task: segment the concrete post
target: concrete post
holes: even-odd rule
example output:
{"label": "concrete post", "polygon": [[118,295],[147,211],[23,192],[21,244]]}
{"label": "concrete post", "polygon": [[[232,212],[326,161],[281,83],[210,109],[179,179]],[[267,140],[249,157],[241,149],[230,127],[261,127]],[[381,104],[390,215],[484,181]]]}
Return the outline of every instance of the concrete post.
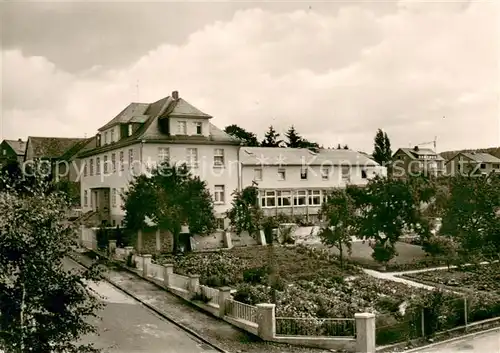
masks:
{"label": "concrete post", "polygon": [[231,288],[229,287],[223,287],[219,288],[219,296],[218,300],[219,306],[219,317],[223,318],[225,316],[226,312],[226,300],[230,299],[231,297]]}
{"label": "concrete post", "polygon": [[126,257],[128,257],[130,253],[133,253],[134,248],[132,246],[128,246],[124,248],[126,252]]}
{"label": "concrete post", "polygon": [[152,255],[148,254],[144,254],[146,255],[142,255],[143,269],[143,277],[147,278],[150,265],[151,265]]}
{"label": "concrete post", "polygon": [[172,264],[164,264],[163,267],[164,275],[163,273],[164,279],[164,284],[165,288],[169,288],[170,286],[170,280],[169,282],[170,275],[174,273],[174,265]]}
{"label": "concrete post", "polygon": [[270,304],[265,303],[256,305],[257,311],[258,336],[265,341],[270,341],[274,339],[276,333],[275,312],[275,304]]}
{"label": "concrete post", "polygon": [[258,238],[258,242],[259,244],[264,246],[267,245],[265,234],[266,233],[262,230],[259,230],[258,235],[257,233]]}
{"label": "concrete post", "polygon": [[363,353],[376,353],[375,330],[375,314],[371,313],[355,313],[356,331],[356,352]]}
{"label": "concrete post", "polygon": [[112,260],[115,256],[116,248],[116,240],[109,240],[108,249],[108,255]]}
{"label": "concrete post", "polygon": [[156,231],[156,251],[159,253],[161,250],[161,237],[160,230],[159,227]]}
{"label": "concrete post", "polygon": [[200,276],[198,275],[189,275],[189,284],[188,289],[190,293],[190,294],[194,294],[198,293],[199,289],[199,280]]}
{"label": "concrete post", "polygon": [[231,249],[233,246],[232,241],[231,232],[227,231],[224,231],[223,234],[223,243],[225,248]]}
{"label": "concrete post", "polygon": [[79,243],[80,247],[85,247],[85,243],[86,239],[84,238],[85,226],[83,225],[80,226]]}

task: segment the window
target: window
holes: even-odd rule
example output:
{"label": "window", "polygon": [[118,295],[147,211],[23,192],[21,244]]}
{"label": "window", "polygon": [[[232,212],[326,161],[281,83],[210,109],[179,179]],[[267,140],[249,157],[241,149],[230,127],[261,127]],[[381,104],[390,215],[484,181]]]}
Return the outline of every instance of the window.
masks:
{"label": "window", "polygon": [[105,136],[104,141],[105,145],[108,144],[108,132],[105,132]]}
{"label": "window", "polygon": [[84,193],[84,198],[83,202],[85,208],[86,207],[88,206],[88,190],[85,190]]}
{"label": "window", "polygon": [[493,167],[495,169],[499,169],[500,168],[500,164],[493,164],[492,168]]}
{"label": "window", "polygon": [[322,190],[322,203],[326,203],[328,200],[328,195],[329,195],[331,191],[329,190]]}
{"label": "window", "polygon": [[109,142],[113,143],[114,141],[114,127],[110,132],[110,139],[111,141]]}
{"label": "window", "polygon": [[128,127],[128,136],[131,136],[133,132],[133,128],[132,124],[129,124]]}
{"label": "window", "polygon": [[178,121],[178,134],[183,135],[187,135],[187,125],[186,121]]}
{"label": "window", "polygon": [[198,135],[202,135],[202,124],[201,122],[197,122],[195,123],[196,129],[196,134]]}
{"label": "window", "polygon": [[93,176],[94,172],[94,160],[92,159],[90,159],[89,170],[89,175],[92,176]]}
{"label": "window", "polygon": [[3,148],[2,152],[5,157],[7,151],[4,149]]}
{"label": "window", "polygon": [[84,170],[83,168],[84,177],[86,177],[88,173],[87,162],[87,161],[82,162],[84,163]]}
{"label": "window", "polygon": [[308,195],[309,193],[308,202],[309,200],[309,205],[318,206],[321,204],[321,190],[309,190]]}
{"label": "window", "polygon": [[111,159],[112,171],[113,173],[116,172],[116,154],[114,153],[111,154]]}
{"label": "window", "polygon": [[366,170],[361,170],[361,176],[364,180],[365,179],[367,178],[367,174]]}
{"label": "window", "polygon": [[263,178],[263,172],[262,168],[258,168],[254,169],[254,180],[257,181],[261,181]]}
{"label": "window", "polygon": [[221,204],[225,203],[225,190],[224,185],[215,185],[214,190],[214,202],[217,204]]}
{"label": "window", "polygon": [[108,156],[106,155],[102,158],[104,158],[103,165],[104,173],[107,174],[108,172]]}
{"label": "window", "polygon": [[291,191],[278,191],[277,194],[277,202],[278,206],[284,207],[293,205],[292,204],[292,198]]}
{"label": "window", "polygon": [[286,180],[286,170],[284,169],[278,169],[278,176],[279,180]]}
{"label": "window", "polygon": [[349,179],[350,181],[350,167],[348,166],[342,166],[342,180],[348,181]]}
{"label": "window", "polygon": [[188,166],[194,167],[197,166],[198,162],[198,153],[197,148],[188,148],[187,151],[187,162]]}
{"label": "window", "polygon": [[96,175],[100,175],[100,168],[101,170],[100,165],[101,167],[100,163],[100,159],[98,156],[96,159]]}
{"label": "window", "polygon": [[216,229],[221,230],[223,230],[225,227],[224,222],[224,218],[216,218]]}
{"label": "window", "polygon": [[118,189],[114,188],[112,190],[112,207],[116,207],[117,203],[117,190]]}
{"label": "window", "polygon": [[300,190],[299,192],[298,190],[294,196],[294,205],[297,206],[302,206],[307,204],[307,191],[303,190]]}
{"label": "window", "polygon": [[330,168],[328,167],[322,167],[321,172],[322,180],[328,180],[330,175]]}
{"label": "window", "polygon": [[275,207],[276,205],[276,192],[274,191],[265,191],[261,200],[262,207]]}
{"label": "window", "polygon": [[128,160],[129,168],[133,168],[132,167],[134,160],[134,151],[133,149],[129,149],[128,152]]}
{"label": "window", "polygon": [[122,151],[119,152],[119,156],[120,170],[123,171],[124,169],[124,152]]}
{"label": "window", "polygon": [[158,163],[162,164],[160,163],[168,162],[170,158],[170,152],[168,147],[159,147],[158,150]]}
{"label": "window", "polygon": [[303,180],[307,180],[307,169],[306,167],[302,167],[300,173],[300,179]]}
{"label": "window", "polygon": [[214,166],[219,167],[225,166],[224,165],[224,149],[215,149],[214,152]]}
{"label": "window", "polygon": [[485,163],[481,163],[480,168],[482,169],[486,169],[486,164]]}

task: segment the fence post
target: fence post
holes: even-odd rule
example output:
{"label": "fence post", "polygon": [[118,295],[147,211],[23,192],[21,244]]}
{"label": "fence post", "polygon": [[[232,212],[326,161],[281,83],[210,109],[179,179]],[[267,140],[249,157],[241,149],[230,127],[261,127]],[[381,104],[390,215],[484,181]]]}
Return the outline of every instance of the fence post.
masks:
{"label": "fence post", "polygon": [[219,317],[223,318],[225,316],[226,312],[226,300],[230,299],[231,293],[231,288],[229,287],[221,287],[223,288],[219,288],[219,296],[218,300],[219,306]]}
{"label": "fence post", "polygon": [[276,334],[275,306],[275,304],[262,303],[256,305],[257,311],[258,336],[265,341],[272,341]]}
{"label": "fence post", "polygon": [[468,324],[468,308],[467,297],[465,297],[464,300],[464,316],[465,326],[465,330],[467,330]]}
{"label": "fence post", "polygon": [[126,252],[126,258],[128,258],[128,256],[132,253],[133,253],[134,248],[131,246],[127,246],[124,248]]}
{"label": "fence post", "polygon": [[376,353],[376,341],[375,318],[375,314],[371,313],[355,313],[356,335],[356,353]]}
{"label": "fence post", "polygon": [[421,311],[421,328],[422,338],[424,338],[426,337],[425,322],[425,308],[422,308]]}
{"label": "fence post", "polygon": [[225,248],[230,249],[233,247],[231,233],[230,231],[224,231],[223,234],[223,243]]}
{"label": "fence post", "polygon": [[174,265],[172,264],[165,264],[163,265],[164,277],[164,284],[165,288],[169,288],[170,286],[170,279],[169,281],[170,275],[174,273]]}
{"label": "fence post", "polygon": [[136,246],[138,253],[141,253],[142,251],[142,247],[143,239],[142,230],[139,229],[137,235],[137,241]]}
{"label": "fence post", "polygon": [[142,254],[143,272],[143,277],[147,278],[148,276],[148,271],[151,264],[152,256],[153,255],[147,254],[143,255]]}
{"label": "fence post", "polygon": [[108,251],[110,259],[114,259],[116,250],[116,240],[109,240],[108,249]]}
{"label": "fence post", "polygon": [[188,290],[190,293],[191,294],[195,294],[199,292],[199,280],[200,276],[198,275],[189,275],[189,281]]}

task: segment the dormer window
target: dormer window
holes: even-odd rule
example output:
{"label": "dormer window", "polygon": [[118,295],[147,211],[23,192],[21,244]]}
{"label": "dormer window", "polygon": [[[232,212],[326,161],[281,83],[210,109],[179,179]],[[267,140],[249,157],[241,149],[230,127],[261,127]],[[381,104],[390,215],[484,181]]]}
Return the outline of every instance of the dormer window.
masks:
{"label": "dormer window", "polygon": [[96,141],[97,147],[100,147],[101,145],[101,134],[97,134],[96,139],[97,139]]}
{"label": "dormer window", "polygon": [[132,124],[129,124],[128,127],[128,136],[131,136],[133,132],[133,128]]}
{"label": "dormer window", "polygon": [[201,122],[197,122],[195,123],[196,129],[196,134],[198,135],[202,135],[202,124]]}
{"label": "dormer window", "polygon": [[113,143],[114,141],[114,130],[113,128],[110,132],[110,142]]}
{"label": "dormer window", "polygon": [[105,145],[108,144],[108,132],[105,132],[105,136],[104,140],[105,142],[104,143]]}
{"label": "dormer window", "polygon": [[178,121],[178,134],[181,135],[187,135],[187,125],[186,121]]}

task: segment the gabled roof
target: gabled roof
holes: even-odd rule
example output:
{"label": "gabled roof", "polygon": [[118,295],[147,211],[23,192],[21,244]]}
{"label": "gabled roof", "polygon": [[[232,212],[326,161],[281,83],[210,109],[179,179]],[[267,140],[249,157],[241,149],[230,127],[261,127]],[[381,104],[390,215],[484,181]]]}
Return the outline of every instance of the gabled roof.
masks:
{"label": "gabled roof", "polygon": [[85,138],[71,138],[49,137],[34,137],[30,136],[28,139],[27,145],[31,146],[33,153],[33,158],[59,158],[65,154],[65,152],[72,148],[77,144],[85,140]]}
{"label": "gabled roof", "polygon": [[257,147],[241,147],[239,153],[239,159],[242,165],[280,165],[284,166],[289,165],[322,165],[326,166],[330,165],[342,165],[375,167],[380,165],[374,161],[368,158],[363,154],[352,150],[334,149],[323,149],[316,153],[304,148]]}
{"label": "gabled roof", "polygon": [[[83,150],[87,147],[95,148],[96,146],[96,140],[95,136],[89,138],[83,139],[80,141],[76,143],[70,148],[65,151],[64,154],[59,157],[60,159],[68,161],[78,153]],[[92,142],[94,142],[93,146]]]}
{"label": "gabled roof", "polygon": [[405,154],[411,158],[416,160],[419,159],[419,156],[436,156],[436,160],[444,161],[444,158],[431,149],[427,148],[418,148],[420,149],[416,150],[413,148],[399,148],[394,154],[393,156],[397,154],[400,151],[404,152]]}
{"label": "gabled roof", "polygon": [[190,117],[209,118],[213,117],[201,111],[183,99],[181,98],[174,101],[174,99],[168,111],[168,115],[174,117]]}
{"label": "gabled roof", "polygon": [[4,140],[14,151],[18,156],[24,155],[25,153],[26,145],[26,141],[22,141],[21,139],[17,140]]}
{"label": "gabled roof", "polygon": [[464,156],[476,162],[481,163],[500,163],[500,159],[490,154],[486,153],[475,152],[472,152],[468,153],[460,153]]}

